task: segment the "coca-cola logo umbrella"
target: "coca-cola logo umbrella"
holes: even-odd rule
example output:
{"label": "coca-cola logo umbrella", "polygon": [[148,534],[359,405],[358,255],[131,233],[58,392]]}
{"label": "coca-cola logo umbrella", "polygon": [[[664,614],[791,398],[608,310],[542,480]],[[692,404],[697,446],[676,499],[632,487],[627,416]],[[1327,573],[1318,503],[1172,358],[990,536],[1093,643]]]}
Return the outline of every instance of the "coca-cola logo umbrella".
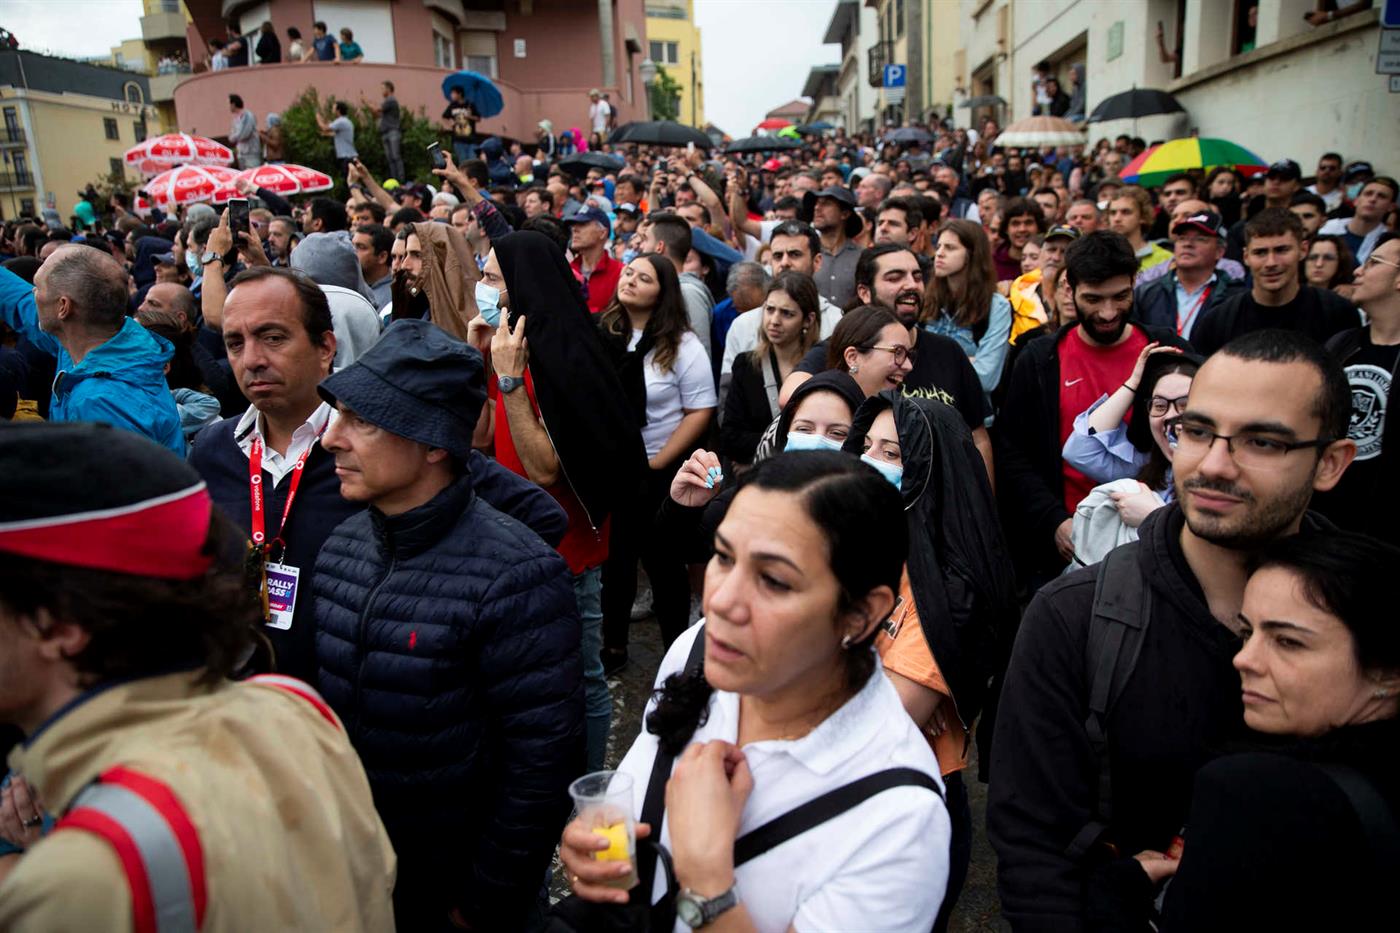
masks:
{"label": "coca-cola logo umbrella", "polygon": [[283,163],[264,165],[238,172],[238,179],[246,182],[257,188],[264,188],[283,196],[289,196],[329,190],[335,185],[333,179],[327,174],[301,165]]}
{"label": "coca-cola logo umbrella", "polygon": [[182,133],[174,133],[151,138],[128,150],[124,156],[125,163],[135,168],[144,175],[154,175],[175,166],[188,165],[204,165],[223,166],[232,165],[235,156],[229,148],[209,138]]}
{"label": "coca-cola logo umbrella", "polygon": [[234,183],[239,173],[233,169],[217,166],[183,165],[159,174],[144,185],[144,189],[154,202],[166,208],[193,203],[206,202],[223,203],[236,194]]}

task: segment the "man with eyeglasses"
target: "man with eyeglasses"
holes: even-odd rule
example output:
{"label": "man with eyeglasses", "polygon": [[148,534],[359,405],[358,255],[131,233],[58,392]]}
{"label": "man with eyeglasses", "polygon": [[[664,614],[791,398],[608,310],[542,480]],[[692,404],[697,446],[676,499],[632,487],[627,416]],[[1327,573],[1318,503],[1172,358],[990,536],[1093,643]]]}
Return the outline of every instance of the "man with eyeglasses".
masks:
{"label": "man with eyeglasses", "polygon": [[[1185,823],[1194,773],[1244,735],[1241,693],[1232,660],[1239,647],[1239,612],[1252,555],[1272,539],[1328,524],[1307,511],[1312,495],[1335,486],[1352,460],[1356,444],[1346,437],[1352,395],[1341,366],[1314,342],[1297,332],[1269,329],[1242,335],[1204,363],[1195,377],[1186,409],[1173,423],[1175,501],[1151,513],[1139,528],[1139,541],[1112,552],[1102,565],[1079,570],[1047,585],[1033,600],[1021,624],[1000,698],[992,755],[987,828],[998,857],[998,886],[1004,915],[1016,929],[1081,929],[1087,918],[1086,881],[1111,855],[1166,851]],[[1131,672],[1099,716],[1087,715],[1102,665],[1129,664]],[[1126,623],[1105,622],[1098,593],[1132,589],[1138,598],[1115,612],[1144,626],[1129,636]],[[1114,630],[1133,644],[1119,652],[1094,634]],[[1144,867],[1139,887],[1152,886]]]}
{"label": "man with eyeglasses", "polygon": [[1342,527],[1366,533],[1394,543],[1400,543],[1400,502],[1392,488],[1396,476],[1400,474],[1400,423],[1394,415],[1400,358],[1400,234],[1390,233],[1381,238],[1364,263],[1356,270],[1353,298],[1366,311],[1367,325],[1337,335],[1327,345],[1328,351],[1344,365],[1352,396],[1352,411],[1348,435],[1357,447],[1356,460],[1333,490],[1318,499],[1317,509]]}
{"label": "man with eyeglasses", "polygon": [[1097,484],[1063,460],[1061,453],[1077,416],[1128,382],[1142,350],[1152,341],[1181,348],[1186,344],[1170,329],[1132,323],[1134,275],[1139,263],[1130,242],[1120,234],[1098,230],[1072,242],[1065,254],[1065,275],[1071,289],[1076,320],[1043,337],[1032,339],[1016,359],[996,426],[997,485],[1005,506],[1014,555],[1023,583],[1032,589],[1058,575],[1073,556],[1070,535],[1074,508]]}
{"label": "man with eyeglasses", "polygon": [[1267,208],[1248,221],[1245,227],[1245,261],[1253,277],[1252,289],[1238,293],[1206,313],[1196,322],[1190,341],[1206,357],[1237,336],[1267,328],[1295,330],[1322,344],[1337,333],[1357,327],[1361,320],[1354,305],[1336,293],[1301,283],[1301,262],[1308,246],[1301,220],[1285,208]]}

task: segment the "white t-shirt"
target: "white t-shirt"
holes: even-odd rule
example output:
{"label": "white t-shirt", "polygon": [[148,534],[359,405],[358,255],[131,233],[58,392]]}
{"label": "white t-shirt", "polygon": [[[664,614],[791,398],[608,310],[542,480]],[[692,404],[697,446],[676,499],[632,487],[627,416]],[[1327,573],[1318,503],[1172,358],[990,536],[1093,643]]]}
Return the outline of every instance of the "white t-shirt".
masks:
{"label": "white t-shirt", "polygon": [[[644,362],[647,424],[641,429],[647,457],[655,457],[665,445],[684,417],[686,411],[717,407],[717,399],[709,359],[696,335],[688,331],[683,334],[671,372],[663,372],[655,363],[655,348],[648,353]],[[629,350],[640,341],[643,331],[634,329],[629,344]]]}
{"label": "white t-shirt", "polygon": [[589,113],[592,130],[597,133],[606,131],[611,110],[610,105],[605,101],[601,99],[590,105]]}
{"label": "white t-shirt", "polygon": [[[889,789],[736,868],[738,895],[760,933],[781,933],[791,926],[800,931],[910,931],[931,929],[946,888],[951,826],[944,803],[928,789],[909,786]],[[791,741],[773,740],[751,743],[743,748],[755,784],[740,819],[740,836],[826,792],[873,773],[895,767],[913,768],[937,777],[939,766],[877,661],[876,670],[860,691],[806,737]],[[691,742],[737,741],[739,694],[716,691],[710,700],[708,720],[697,729]],[[656,738],[644,729],[617,769],[633,777],[634,813],[640,813],[657,748]],[[668,675],[682,669],[701,626],[693,626],[670,646],[656,677],[657,689]],[[670,850],[669,821],[663,818],[659,840]],[[658,872],[653,902],[665,891],[664,873]],[[687,933],[689,928],[677,921],[676,933]]]}

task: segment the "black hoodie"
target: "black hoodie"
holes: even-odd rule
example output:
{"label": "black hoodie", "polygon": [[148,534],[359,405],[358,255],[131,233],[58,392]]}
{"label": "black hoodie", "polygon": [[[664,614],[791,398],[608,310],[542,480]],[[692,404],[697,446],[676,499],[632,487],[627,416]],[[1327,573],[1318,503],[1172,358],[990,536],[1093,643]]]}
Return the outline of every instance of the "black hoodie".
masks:
{"label": "black hoodie", "polygon": [[532,381],[542,421],[560,462],[563,478],[579,500],[594,528],[600,528],[605,517],[621,507],[638,490],[646,463],[640,429],[575,278],[558,246],[540,233],[522,230],[492,242],[509,294],[509,325],[524,314]]}
{"label": "black hoodie", "polygon": [[[1004,915],[1017,930],[1079,931],[1084,927],[1084,888],[1091,860],[1070,858],[1065,849],[1093,816],[1099,769],[1085,729],[1090,675],[1086,656],[1097,569],[1095,565],[1060,578],[1040,589],[1021,622],[1000,699],[987,812],[987,835],[998,856],[998,887]],[[1179,545],[1185,515],[1174,502],[1151,513],[1140,528],[1139,567],[1152,595],[1151,616],[1132,675],[1108,716],[1107,728],[1112,779],[1112,817],[1106,838],[1127,856],[1145,850],[1165,851],[1186,822],[1194,775],[1202,766],[1237,744],[1245,735],[1239,676],[1231,665],[1241,640],[1215,619]],[[1325,521],[1308,512],[1303,527],[1326,526]]]}
{"label": "black hoodie", "polygon": [[983,707],[988,681],[1003,669],[1015,628],[1017,613],[1012,566],[998,520],[995,502],[982,459],[957,409],[936,400],[903,396],[889,389],[866,400],[856,413],[844,451],[859,455],[871,425],[878,414],[893,407],[903,466],[902,492],[909,529],[908,573],[922,629],[931,652],[947,682],[964,725],[970,725]]}

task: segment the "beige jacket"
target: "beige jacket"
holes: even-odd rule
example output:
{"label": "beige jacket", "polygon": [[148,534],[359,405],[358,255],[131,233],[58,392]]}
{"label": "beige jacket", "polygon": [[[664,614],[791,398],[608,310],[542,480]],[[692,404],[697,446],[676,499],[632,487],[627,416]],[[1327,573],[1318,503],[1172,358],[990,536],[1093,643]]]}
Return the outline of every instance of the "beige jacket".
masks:
{"label": "beige jacket", "polygon": [[[333,726],[313,704],[278,687],[252,682],[196,686],[187,672],[119,684],[94,693],[50,723],[11,755],[10,766],[37,788],[51,813],[62,818],[76,797],[98,774],[118,764],[166,783],[195,827],[204,857],[207,898],[203,931],[393,931],[392,895],[396,858],[375,810],[364,770],[338,722]],[[0,930],[22,932],[133,930],[132,901],[125,871],[109,842],[83,829],[59,828],[30,849],[0,886]]]}

